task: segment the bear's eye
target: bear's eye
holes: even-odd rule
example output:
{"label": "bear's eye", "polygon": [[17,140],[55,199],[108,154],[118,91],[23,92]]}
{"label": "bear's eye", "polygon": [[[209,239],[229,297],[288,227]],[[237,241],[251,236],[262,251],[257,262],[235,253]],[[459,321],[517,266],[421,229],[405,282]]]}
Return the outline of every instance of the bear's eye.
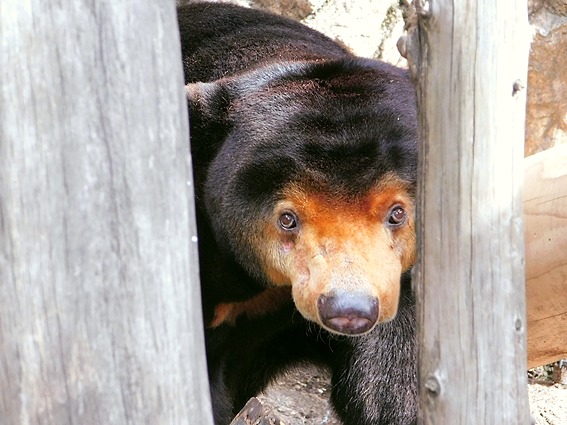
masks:
{"label": "bear's eye", "polygon": [[298,221],[296,216],[294,213],[290,212],[284,212],[279,216],[278,221],[279,226],[283,229],[287,231],[296,229],[298,225]]}
{"label": "bear's eye", "polygon": [[406,211],[401,207],[399,206],[394,206],[390,211],[389,215],[388,222],[390,225],[397,226],[402,224],[406,221],[407,215]]}

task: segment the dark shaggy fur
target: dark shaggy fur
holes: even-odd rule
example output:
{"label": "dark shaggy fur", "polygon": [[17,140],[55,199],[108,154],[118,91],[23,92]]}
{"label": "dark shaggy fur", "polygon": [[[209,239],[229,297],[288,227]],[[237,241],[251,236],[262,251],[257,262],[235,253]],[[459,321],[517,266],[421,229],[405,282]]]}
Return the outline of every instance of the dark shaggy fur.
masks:
{"label": "dark shaggy fur", "polygon": [[[319,196],[330,205],[363,205],[369,195],[382,200],[376,191],[392,180],[405,198],[413,201],[417,155],[417,135],[414,91],[404,71],[380,62],[358,58],[328,38],[293,21],[262,12],[227,5],[202,3],[178,8],[185,79],[188,86],[191,134],[191,147],[195,178],[203,310],[206,333],[207,355],[215,420],[218,425],[228,424],[235,413],[279,373],[294,363],[309,361],[328,367],[332,373],[332,404],[345,425],[388,424],[402,425],[416,423],[416,385],[413,299],[405,261],[397,276],[402,288],[396,317],[352,338],[319,326],[319,312],[305,320],[302,307],[292,301],[290,292],[279,292],[269,305],[246,303],[269,287],[292,288],[294,296],[300,285],[277,264],[287,259],[288,250],[307,239],[301,232],[309,228],[309,216],[288,233],[270,228],[278,203],[292,199],[286,194],[299,190],[302,196]],[[392,251],[411,258],[411,233],[387,223],[388,214],[382,226]],[[343,275],[331,294],[352,291],[353,282]],[[316,240],[313,244],[323,247],[324,242]],[[310,302],[317,294],[304,297]],[[377,302],[381,310],[386,301]]]}

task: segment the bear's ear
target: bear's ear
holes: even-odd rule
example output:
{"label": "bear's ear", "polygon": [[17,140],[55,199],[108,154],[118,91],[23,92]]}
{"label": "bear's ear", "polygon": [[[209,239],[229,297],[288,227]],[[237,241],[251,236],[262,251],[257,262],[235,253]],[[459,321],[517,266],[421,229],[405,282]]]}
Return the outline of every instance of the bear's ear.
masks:
{"label": "bear's ear", "polygon": [[185,87],[190,111],[190,115],[194,118],[198,117],[203,120],[215,119],[223,116],[228,105],[228,98],[225,85],[220,81],[203,83],[201,82],[187,84]]}
{"label": "bear's ear", "polygon": [[226,118],[226,114],[229,106],[232,101],[262,90],[267,86],[282,80],[291,80],[303,77],[312,67],[314,63],[307,62],[287,62],[267,65],[250,71],[219,79],[215,81],[203,83],[203,82],[190,83],[185,86],[189,105],[191,120],[202,120],[203,122],[222,121]]}
{"label": "bear's ear", "polygon": [[203,142],[214,144],[224,139],[230,128],[229,121],[229,109],[231,97],[225,80],[220,80],[205,83],[199,82],[185,85],[189,112],[189,123],[193,146]]}

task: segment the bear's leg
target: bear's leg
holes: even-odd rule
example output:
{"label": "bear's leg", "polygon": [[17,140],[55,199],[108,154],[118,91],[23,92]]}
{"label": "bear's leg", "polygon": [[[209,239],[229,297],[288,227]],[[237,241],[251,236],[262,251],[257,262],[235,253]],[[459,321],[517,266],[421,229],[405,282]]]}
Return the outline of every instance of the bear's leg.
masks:
{"label": "bear's leg", "polygon": [[417,378],[414,305],[410,294],[406,293],[401,299],[398,314],[393,321],[380,325],[368,335],[335,341],[338,355],[333,361],[332,390],[331,398],[334,408],[345,425],[411,425],[417,423]]}
{"label": "bear's leg", "polygon": [[257,395],[280,373],[294,363],[307,361],[328,366],[332,372],[332,389],[331,400],[336,411],[345,425],[416,425],[417,405],[417,390],[414,303],[407,280],[404,286],[397,316],[393,321],[378,326],[368,335],[357,337],[340,337],[332,336],[306,321],[292,308],[285,308],[277,313],[258,320],[239,320],[234,327],[223,326],[207,332],[207,343],[209,375],[216,425],[226,425],[251,397]]}
{"label": "bear's leg", "polygon": [[207,332],[207,344],[209,376],[215,423],[219,425],[228,425],[233,416],[238,413],[250,398],[259,394],[279,374],[295,363],[320,359],[322,351],[328,352],[328,346],[316,335],[321,331],[313,325],[308,324],[291,305],[272,315],[255,320],[238,320],[235,326],[224,326]]}
{"label": "bear's leg", "polygon": [[234,410],[232,396],[226,384],[224,376],[224,364],[220,363],[213,369],[209,368],[209,380],[211,399],[213,410],[214,423],[218,425],[229,424],[234,416]]}

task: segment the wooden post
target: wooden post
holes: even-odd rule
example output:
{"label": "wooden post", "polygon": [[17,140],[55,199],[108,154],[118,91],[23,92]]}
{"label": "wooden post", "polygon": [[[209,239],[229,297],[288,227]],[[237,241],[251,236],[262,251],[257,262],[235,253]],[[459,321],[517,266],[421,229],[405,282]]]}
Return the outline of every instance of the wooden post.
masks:
{"label": "wooden post", "polygon": [[523,142],[528,43],[527,5],[525,1],[452,0],[416,1],[418,26],[408,37],[407,51],[416,77],[420,115],[421,150],[417,222],[419,246],[419,259],[414,275],[418,300],[420,408],[420,424],[497,424],[529,424],[529,412],[526,383],[526,331],[521,184],[523,179]]}
{"label": "wooden post", "polygon": [[4,425],[51,424],[212,424],[203,347],[187,116],[174,0],[75,1],[69,2],[7,0],[0,7],[0,300],[0,422]]}

